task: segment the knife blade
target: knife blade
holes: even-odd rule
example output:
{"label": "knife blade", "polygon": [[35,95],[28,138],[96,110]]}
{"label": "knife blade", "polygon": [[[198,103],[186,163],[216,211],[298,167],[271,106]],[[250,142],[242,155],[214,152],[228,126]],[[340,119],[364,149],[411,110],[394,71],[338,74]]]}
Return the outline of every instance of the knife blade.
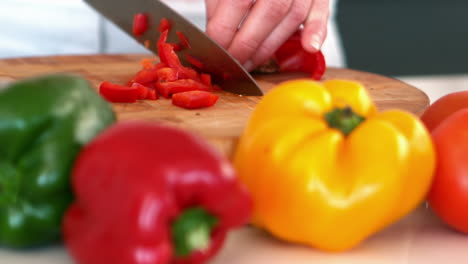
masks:
{"label": "knife blade", "polygon": [[[215,81],[223,90],[241,95],[252,96],[262,96],[263,92],[254,79],[240,64],[237,60],[230,55],[227,51],[184,17],[162,2],[158,0],[85,0],[85,2],[117,26],[142,45],[148,40],[151,45],[147,48],[157,55],[157,47],[156,43],[159,36],[157,30],[159,23],[162,18],[168,19],[171,24],[171,29],[168,38],[168,42],[177,43],[179,40],[176,33],[178,31],[182,32],[190,42],[191,48],[179,51],[179,58],[184,65],[189,65],[184,54],[188,54],[203,62],[203,70],[211,74]],[[132,32],[133,20],[135,13],[145,13],[149,19],[149,29],[146,33],[139,37],[135,37]]]}

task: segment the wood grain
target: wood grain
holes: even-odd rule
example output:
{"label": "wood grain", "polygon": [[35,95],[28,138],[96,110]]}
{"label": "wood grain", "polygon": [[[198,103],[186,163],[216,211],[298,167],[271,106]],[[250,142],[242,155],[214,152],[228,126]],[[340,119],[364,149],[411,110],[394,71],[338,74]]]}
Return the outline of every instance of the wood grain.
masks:
{"label": "wood grain", "polygon": [[[169,100],[163,99],[155,101],[142,101],[132,104],[113,104],[119,121],[128,120],[142,120],[165,123],[186,129],[207,139],[229,157],[251,113],[261,97],[240,96],[233,94],[222,92],[219,101],[214,107],[197,110],[187,110],[173,106]],[[139,62],[144,55],[124,55],[102,55],[66,56],[20,58],[0,60],[0,81],[9,81],[44,74],[65,72],[79,74],[86,78],[97,88],[100,82],[105,80],[117,83],[124,83],[141,68]],[[347,69],[328,68],[323,80],[340,78],[359,81],[367,87],[371,96],[375,101],[380,110],[396,108],[406,110],[419,116],[429,103],[429,97],[420,90],[398,80],[374,74]],[[260,75],[254,76],[264,91],[268,92],[275,84],[295,78],[307,77],[300,73]]]}

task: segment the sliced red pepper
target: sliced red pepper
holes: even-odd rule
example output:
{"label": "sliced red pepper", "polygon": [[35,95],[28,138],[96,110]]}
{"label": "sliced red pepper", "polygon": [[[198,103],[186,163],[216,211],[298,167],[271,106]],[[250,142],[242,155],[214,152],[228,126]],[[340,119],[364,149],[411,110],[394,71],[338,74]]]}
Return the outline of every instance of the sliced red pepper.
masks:
{"label": "sliced red pepper", "polygon": [[148,94],[148,87],[142,85],[138,83],[133,83],[131,87],[133,88],[137,88],[139,93],[138,94],[138,99],[142,100],[146,98]]}
{"label": "sliced red pepper", "polygon": [[167,30],[168,32],[170,29],[171,25],[168,19],[164,18],[162,18],[159,25],[158,30],[161,33]]}
{"label": "sliced red pepper", "polygon": [[148,29],[148,17],[147,15],[142,13],[137,13],[139,14],[135,14],[133,22],[133,26],[132,30],[134,35],[138,37],[145,33]]}
{"label": "sliced red pepper", "polygon": [[99,93],[106,99],[111,102],[122,103],[133,103],[138,99],[141,92],[138,87],[131,87],[115,84],[105,81],[99,86]]}
{"label": "sliced red pepper", "polygon": [[159,69],[157,72],[158,77],[158,81],[160,82],[164,81],[165,82],[170,82],[175,81],[178,79],[178,75],[176,71],[174,71],[174,69],[167,67],[166,67]]}
{"label": "sliced red pepper", "polygon": [[164,54],[168,53],[163,51],[165,48],[166,43],[168,34],[168,30],[166,30],[162,32],[159,38],[157,43],[158,51],[158,55],[160,59],[161,62],[167,64],[167,59]]}
{"label": "sliced red pepper", "polygon": [[194,109],[208,107],[212,106],[216,103],[219,98],[219,96],[210,92],[202,91],[186,91],[188,92],[183,92],[172,95],[172,104],[181,107],[188,109]]}
{"label": "sliced red pepper", "polygon": [[198,90],[201,91],[210,91],[211,87],[199,82],[192,79],[181,79],[171,82],[164,82],[158,83],[156,84],[157,90],[159,94],[166,98],[170,98],[172,96],[171,95],[182,92]]}
{"label": "sliced red pepper", "polygon": [[181,51],[184,47],[183,48],[182,44],[176,43],[167,43],[172,46],[173,46],[173,50],[176,52]]}
{"label": "sliced red pepper", "polygon": [[148,93],[146,99],[151,100],[157,100],[159,97],[156,91],[157,90],[152,89],[148,89]]}
{"label": "sliced red pepper", "polygon": [[189,48],[190,50],[191,46],[186,36],[181,31],[177,31],[176,34],[178,37],[180,42],[185,48]]}
{"label": "sliced red pepper", "polygon": [[188,54],[185,54],[185,56],[188,62],[192,65],[199,69],[203,69],[203,63],[201,61],[194,57]]}
{"label": "sliced red pepper", "polygon": [[203,74],[200,74],[200,81],[204,84],[208,86],[211,86],[211,75],[205,73],[201,73]]}
{"label": "sliced red pepper", "polygon": [[163,63],[159,63],[155,65],[154,65],[150,68],[141,70],[129,81],[127,85],[130,86],[134,83],[139,83],[143,85],[146,85],[157,81],[158,79],[157,71],[162,68],[167,66]]}

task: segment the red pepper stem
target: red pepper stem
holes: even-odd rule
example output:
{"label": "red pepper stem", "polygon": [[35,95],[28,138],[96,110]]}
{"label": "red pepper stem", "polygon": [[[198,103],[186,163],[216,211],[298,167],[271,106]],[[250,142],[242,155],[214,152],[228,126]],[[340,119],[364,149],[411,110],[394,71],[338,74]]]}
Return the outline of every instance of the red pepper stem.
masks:
{"label": "red pepper stem", "polygon": [[171,230],[172,234],[173,245],[176,256],[181,257],[185,257],[198,250],[202,251],[210,247],[212,229],[215,227],[218,222],[217,218],[209,213],[205,209],[198,207],[194,207],[186,209],[178,217],[172,224]]}
{"label": "red pepper stem", "polygon": [[339,129],[344,135],[348,135],[358,126],[366,119],[354,112],[350,106],[347,106],[342,108],[336,108],[330,111],[325,114],[325,119],[329,126],[329,127]]}

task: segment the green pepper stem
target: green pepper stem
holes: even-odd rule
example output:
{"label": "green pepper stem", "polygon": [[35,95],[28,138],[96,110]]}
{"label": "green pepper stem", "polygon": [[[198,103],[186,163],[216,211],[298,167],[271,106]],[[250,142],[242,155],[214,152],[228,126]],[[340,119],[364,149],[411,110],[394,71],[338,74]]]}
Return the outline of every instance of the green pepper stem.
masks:
{"label": "green pepper stem", "polygon": [[218,219],[214,216],[208,213],[205,209],[198,207],[195,207],[184,210],[172,224],[171,230],[173,243],[176,255],[179,257],[184,257],[189,255],[194,251],[207,249],[210,246],[212,229],[217,225]]}
{"label": "green pepper stem", "polygon": [[347,106],[342,108],[336,108],[330,111],[325,114],[325,119],[329,126],[330,127],[335,128],[341,131],[344,135],[348,135],[358,126],[366,119],[359,115],[352,110],[350,106]]}

